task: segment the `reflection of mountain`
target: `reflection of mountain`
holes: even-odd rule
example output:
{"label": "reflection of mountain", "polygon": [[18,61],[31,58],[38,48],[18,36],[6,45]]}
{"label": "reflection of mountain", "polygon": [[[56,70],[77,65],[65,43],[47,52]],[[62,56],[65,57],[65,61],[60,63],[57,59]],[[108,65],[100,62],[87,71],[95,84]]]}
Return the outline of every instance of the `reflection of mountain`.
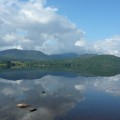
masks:
{"label": "reflection of mountain", "polygon": [[47,69],[47,71],[43,69],[2,69],[4,70],[0,71],[0,78],[11,80],[15,80],[26,79],[38,79],[43,77],[47,75],[59,75],[69,77],[74,77],[78,76],[74,73],[70,72],[54,71],[48,71]]}
{"label": "reflection of mountain", "polygon": [[[0,78],[11,80],[19,80],[24,79],[28,80],[37,79],[41,78],[47,75],[60,76],[72,78],[72,77],[74,78],[78,76],[91,77],[96,77],[97,75],[98,74],[94,75],[92,73],[88,73],[91,71],[82,71],[82,70],[78,72],[78,70],[74,71],[70,69],[68,70],[57,70],[57,68],[55,69],[50,68],[52,69],[37,68],[39,69],[35,68],[27,69],[22,68],[24,69],[20,68],[22,69],[1,69],[0,72]],[[109,71],[110,70],[106,71],[106,74],[102,74],[102,73],[98,76],[112,76],[113,74],[108,75]]]}

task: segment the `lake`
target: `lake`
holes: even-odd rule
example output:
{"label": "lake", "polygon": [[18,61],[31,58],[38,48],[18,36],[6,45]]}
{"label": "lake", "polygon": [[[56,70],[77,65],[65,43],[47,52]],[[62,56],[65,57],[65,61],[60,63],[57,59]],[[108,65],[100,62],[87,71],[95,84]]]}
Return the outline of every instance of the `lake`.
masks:
{"label": "lake", "polygon": [[[110,76],[109,77],[105,76],[104,77],[100,76],[87,76],[83,75],[81,76],[77,74],[68,72],[52,72],[30,69],[32,70],[6,70],[0,70],[0,120],[120,120],[120,75]],[[27,108],[19,108],[15,106],[20,103],[26,103],[32,106]],[[33,112],[28,112],[32,108],[36,108],[37,110]]]}

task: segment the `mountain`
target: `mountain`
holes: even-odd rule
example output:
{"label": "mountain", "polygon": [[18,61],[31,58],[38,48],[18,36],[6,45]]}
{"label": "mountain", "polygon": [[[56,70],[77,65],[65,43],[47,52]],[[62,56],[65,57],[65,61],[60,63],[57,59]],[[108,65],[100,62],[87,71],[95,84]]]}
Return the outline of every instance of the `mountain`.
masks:
{"label": "mountain", "polygon": [[45,54],[39,51],[27,50],[22,50],[14,49],[10,49],[8,50],[0,51],[0,59],[3,60],[43,60],[48,58],[48,55]]}
{"label": "mountain", "polygon": [[52,58],[59,59],[72,58],[80,57],[81,56],[75,53],[65,53],[63,54],[54,54],[49,56]]}
{"label": "mountain", "polygon": [[91,57],[98,56],[98,54],[92,54],[84,53],[86,54],[81,54],[80,57],[85,58]]}
{"label": "mountain", "polygon": [[49,55],[45,54],[44,53],[40,51],[28,50],[22,50],[14,49],[10,49],[8,50],[0,51],[0,60],[34,60],[38,61],[41,60],[56,59],[61,59],[70,58],[74,58],[80,56],[80,55],[73,53],[58,54]]}

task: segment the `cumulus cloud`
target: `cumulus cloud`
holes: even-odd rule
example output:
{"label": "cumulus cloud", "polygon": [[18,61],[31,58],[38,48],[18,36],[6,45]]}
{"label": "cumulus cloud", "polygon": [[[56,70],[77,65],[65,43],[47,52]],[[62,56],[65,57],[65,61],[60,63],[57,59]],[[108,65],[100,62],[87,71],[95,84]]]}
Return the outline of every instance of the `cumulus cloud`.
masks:
{"label": "cumulus cloud", "polygon": [[85,40],[79,40],[81,41],[76,41],[75,46],[84,47],[85,45]]}
{"label": "cumulus cloud", "polygon": [[120,46],[119,48],[120,42],[120,36],[118,35],[116,36],[115,36],[101,40],[91,41],[92,42],[87,42],[84,40],[77,41],[75,44],[76,46],[81,48],[86,53],[90,53],[103,54],[107,54],[114,55],[120,57]]}
{"label": "cumulus cloud", "polygon": [[93,51],[98,52],[96,53],[106,54],[115,55],[120,57],[120,46],[119,48],[120,42],[120,36],[113,36],[113,37],[100,41],[98,41],[94,43],[92,48],[90,49]]}
{"label": "cumulus cloud", "polygon": [[120,36],[115,36],[107,39],[94,42],[85,41],[84,34],[85,36],[85,32],[81,30],[73,23],[66,17],[59,14],[57,13],[58,9],[53,7],[49,6],[46,5],[47,0],[0,0],[0,50],[16,48],[19,49],[36,50],[41,51],[48,54],[59,53],[71,52],[82,53],[94,53],[109,54],[113,55],[120,56],[120,46],[119,48],[120,40]]}
{"label": "cumulus cloud", "polygon": [[11,1],[5,0],[1,0],[0,3],[0,25],[1,29],[0,30],[0,49],[13,48],[28,49],[38,50],[49,54],[52,53],[72,52],[70,51],[78,52],[82,49],[75,46],[77,45],[81,46],[80,45],[84,46],[84,42],[80,42],[84,35],[84,32],[76,27],[76,25],[70,21],[70,20],[65,17],[60,15],[57,13],[58,9],[48,6],[45,5],[46,1],[44,0],[29,0],[25,1],[19,0],[9,0]]}

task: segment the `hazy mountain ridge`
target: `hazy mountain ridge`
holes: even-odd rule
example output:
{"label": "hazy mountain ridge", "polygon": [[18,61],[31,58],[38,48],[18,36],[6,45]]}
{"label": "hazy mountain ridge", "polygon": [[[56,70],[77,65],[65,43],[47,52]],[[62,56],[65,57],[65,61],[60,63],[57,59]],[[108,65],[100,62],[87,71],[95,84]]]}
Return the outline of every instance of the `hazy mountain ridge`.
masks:
{"label": "hazy mountain ridge", "polygon": [[24,50],[12,49],[8,49],[10,50],[6,50],[0,51],[0,60],[41,60],[56,59],[61,59],[70,58],[74,58],[82,56],[86,57],[84,56],[93,56],[94,54],[93,55],[91,54],[92,55],[88,54],[80,55],[75,53],[71,53],[57,54],[48,55],[43,53],[44,52],[39,51],[29,50]]}

